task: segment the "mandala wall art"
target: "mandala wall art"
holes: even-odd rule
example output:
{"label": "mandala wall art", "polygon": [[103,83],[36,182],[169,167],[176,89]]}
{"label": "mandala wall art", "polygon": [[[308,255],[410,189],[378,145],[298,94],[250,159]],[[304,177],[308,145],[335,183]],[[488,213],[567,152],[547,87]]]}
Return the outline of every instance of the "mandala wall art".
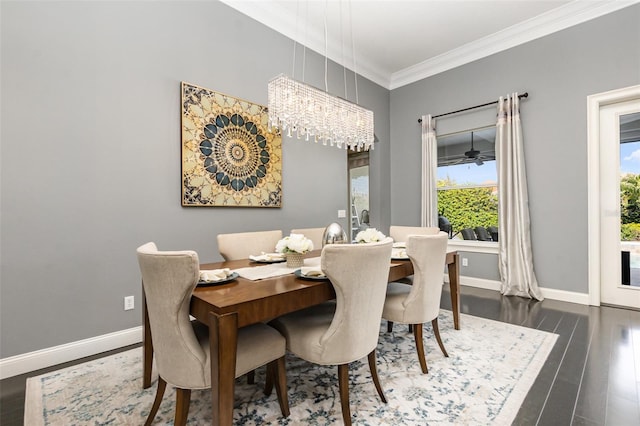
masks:
{"label": "mandala wall art", "polygon": [[266,107],[187,83],[182,81],[181,109],[182,147],[182,206],[191,206],[280,207],[282,196],[282,135],[275,130],[269,131],[267,127],[268,119]]}

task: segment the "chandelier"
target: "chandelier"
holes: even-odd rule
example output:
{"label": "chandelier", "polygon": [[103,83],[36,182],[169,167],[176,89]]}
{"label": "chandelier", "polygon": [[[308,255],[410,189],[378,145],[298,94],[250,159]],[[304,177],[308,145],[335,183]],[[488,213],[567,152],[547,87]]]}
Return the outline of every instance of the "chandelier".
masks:
{"label": "chandelier", "polygon": [[[324,144],[357,151],[373,149],[374,137],[374,121],[373,112],[347,100],[329,94],[325,86],[324,91],[280,74],[268,82],[268,123],[269,129],[277,129],[291,138],[295,133],[298,139],[303,137],[308,141],[312,139],[316,144],[319,140]],[[327,85],[327,57],[325,51],[325,85]],[[326,27],[326,8],[325,11],[325,47],[327,42]],[[354,64],[354,77],[357,79],[357,75]],[[294,67],[295,65],[295,42],[294,44]],[[356,103],[357,101],[357,80],[356,81]]]}

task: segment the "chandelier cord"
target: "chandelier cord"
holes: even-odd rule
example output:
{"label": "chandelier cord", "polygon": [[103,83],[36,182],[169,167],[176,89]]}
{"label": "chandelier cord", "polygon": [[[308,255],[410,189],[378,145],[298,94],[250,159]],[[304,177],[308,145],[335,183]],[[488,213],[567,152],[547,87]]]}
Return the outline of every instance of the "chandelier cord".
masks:
{"label": "chandelier cord", "polygon": [[325,49],[325,77],[324,75],[325,83],[325,90],[328,94],[328,80],[327,76],[328,72],[328,43],[327,20],[327,8],[328,0],[325,0],[324,19],[324,27]]}
{"label": "chandelier cord", "polygon": [[298,36],[299,38],[299,0],[296,5],[296,29],[297,37],[294,37],[293,44],[293,56],[292,73],[292,77],[295,78],[296,53],[297,41]]}
{"label": "chandelier cord", "polygon": [[353,62],[354,68],[353,73],[354,71],[355,93],[355,104],[359,104],[358,92],[357,77],[357,69],[356,58],[355,43],[353,35],[353,25],[352,21],[353,17],[352,12],[352,5],[350,0],[349,5],[349,16],[350,28],[352,47]]}
{"label": "chandelier cord", "polygon": [[[302,82],[305,82],[305,78],[306,58],[306,46],[308,41],[308,37],[307,26],[309,25],[305,25],[304,35],[303,52],[302,74]],[[305,23],[308,23],[308,2],[305,2]]]}
{"label": "chandelier cord", "polygon": [[344,51],[344,34],[343,13],[342,0],[340,0],[340,25],[341,47],[341,51],[343,67],[344,94],[345,99],[348,99],[347,90],[347,82],[346,65]]}

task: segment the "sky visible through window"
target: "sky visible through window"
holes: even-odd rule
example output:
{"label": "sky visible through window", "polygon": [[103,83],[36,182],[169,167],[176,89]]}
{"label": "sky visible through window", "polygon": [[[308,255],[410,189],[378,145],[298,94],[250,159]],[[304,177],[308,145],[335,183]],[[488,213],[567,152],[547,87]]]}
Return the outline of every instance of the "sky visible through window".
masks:
{"label": "sky visible through window", "polygon": [[638,142],[624,143],[620,145],[620,171],[621,175],[630,173],[635,174],[640,174],[640,141],[636,141]]}
{"label": "sky visible through window", "polygon": [[[496,175],[497,177],[496,165],[495,161],[485,161],[484,164],[479,166],[474,163],[462,164],[443,167],[438,167],[437,174],[437,180],[444,180],[448,177],[453,180],[459,185],[472,184],[478,185],[497,182]],[[640,166],[640,152],[639,155],[639,159],[638,166]]]}

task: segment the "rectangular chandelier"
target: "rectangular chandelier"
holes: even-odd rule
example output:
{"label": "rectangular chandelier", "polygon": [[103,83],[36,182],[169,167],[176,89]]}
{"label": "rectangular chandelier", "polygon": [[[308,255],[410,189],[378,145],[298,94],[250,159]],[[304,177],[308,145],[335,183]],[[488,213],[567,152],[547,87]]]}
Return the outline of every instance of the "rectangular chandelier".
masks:
{"label": "rectangular chandelier", "polygon": [[329,94],[323,91],[280,74],[268,83],[268,107],[269,127],[279,129],[290,137],[296,132],[298,138],[303,137],[307,140],[322,141],[325,146],[328,142],[331,146],[359,151],[372,149],[374,140],[374,123],[373,112],[363,108],[353,103]]}

